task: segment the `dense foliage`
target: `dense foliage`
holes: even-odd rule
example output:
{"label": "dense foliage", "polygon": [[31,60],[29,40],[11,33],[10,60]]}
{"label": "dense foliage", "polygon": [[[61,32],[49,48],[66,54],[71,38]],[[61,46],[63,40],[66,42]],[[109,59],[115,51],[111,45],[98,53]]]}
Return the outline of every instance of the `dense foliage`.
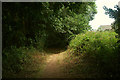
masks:
{"label": "dense foliage", "polygon": [[69,45],[69,48],[73,50],[72,54],[74,54],[78,56],[82,55],[87,57],[86,58],[87,60],[88,56],[90,58],[96,63],[96,66],[97,64],[99,68],[100,66],[101,72],[102,72],[106,74],[114,75],[117,71],[118,74],[120,70],[119,66],[120,68],[119,61],[120,63],[119,56],[120,58],[119,49],[119,45],[120,45],[118,42],[117,44],[118,38],[114,37],[117,35],[115,32],[110,32],[106,31],[104,32],[87,32],[84,34],[80,34],[75,37],[76,38],[72,40]]}
{"label": "dense foliage", "polygon": [[[11,73],[12,72],[15,70],[17,72],[21,70],[22,70],[23,66],[22,68],[23,63],[29,62],[27,61],[30,56],[31,55],[26,54],[25,48],[22,47],[20,48],[19,49],[13,46],[11,46],[11,49],[8,49],[4,50],[3,54],[4,52],[3,57],[4,55],[3,60],[3,71],[5,68],[6,72],[8,69]],[[11,54],[12,52],[12,56]],[[6,65],[5,66],[5,64],[6,64]],[[14,66],[14,64],[15,64],[15,65]],[[5,72],[5,71],[4,70],[4,72]]]}
{"label": "dense foliage", "polygon": [[64,48],[65,47],[69,44],[69,49],[73,50],[72,51],[72,54],[78,57],[83,56],[88,59],[93,61],[101,70],[101,72],[107,73],[111,75],[115,75],[120,72],[120,64],[119,66],[120,61],[119,57],[120,47],[119,38],[116,38],[118,35],[120,31],[119,7],[117,6],[116,5],[116,10],[109,9],[105,7],[103,8],[106,10],[106,14],[109,14],[110,17],[115,19],[115,21],[113,27],[117,33],[113,32],[111,31],[95,32],[89,31],[92,29],[89,25],[89,21],[93,20],[96,13],[96,6],[94,2],[63,2],[65,3],[57,2],[50,2],[28,3],[17,3],[8,3],[6,2],[2,4],[2,20],[3,18],[2,24],[3,28],[2,29],[3,34],[2,37],[3,41],[2,45],[3,67],[3,71],[4,77],[7,72],[13,73],[11,72],[17,72],[22,71],[24,67],[23,66],[28,63],[31,62],[31,52],[37,50],[42,51],[46,48],[50,48],[55,47],[55,48],[60,47]]}
{"label": "dense foliage", "polygon": [[95,14],[96,14],[96,6],[94,2],[85,2],[87,3],[79,2],[80,3],[72,2],[59,3],[57,2],[50,2],[28,3],[22,3],[18,2],[10,3],[4,2],[2,5],[2,27],[3,25],[2,31],[3,43],[2,47],[3,51],[3,66],[4,70],[11,71],[17,71],[21,70],[21,67],[24,62],[25,64],[25,61],[24,60],[28,58],[28,55],[26,53],[26,49],[32,47],[33,47],[41,51],[44,49],[42,48],[53,47],[63,47],[67,45],[72,35],[73,35],[84,32],[85,30],[89,30],[91,27],[87,24],[89,24],[89,21],[93,19]]}
{"label": "dense foliage", "polygon": [[114,8],[116,8],[114,10],[110,8],[106,8],[108,7],[104,6],[105,13],[107,16],[108,14],[110,18],[114,18],[115,20],[113,24],[112,23],[112,28],[116,30],[115,31],[120,35],[120,8],[117,4]]}
{"label": "dense foliage", "polygon": [[[3,3],[3,48],[8,47],[12,45],[19,47],[22,46],[28,46],[32,45],[33,46],[37,46],[44,47],[44,43],[46,43],[47,42],[52,44],[56,42],[56,44],[58,44],[57,42],[61,42],[58,40],[62,39],[64,41],[66,41],[66,37],[67,38],[72,34],[76,34],[82,32],[84,31],[82,30],[87,30],[91,27],[89,26],[88,25],[89,21],[93,19],[94,15],[96,12],[95,7],[95,3],[92,2],[88,3],[67,3],[59,3],[55,2],[57,3]],[[49,46],[49,44],[46,44],[46,46]]]}

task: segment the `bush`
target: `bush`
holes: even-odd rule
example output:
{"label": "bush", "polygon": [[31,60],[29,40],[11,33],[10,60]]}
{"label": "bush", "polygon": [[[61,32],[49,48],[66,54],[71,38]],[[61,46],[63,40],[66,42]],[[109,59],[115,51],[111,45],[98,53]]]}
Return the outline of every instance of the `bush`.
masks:
{"label": "bush", "polygon": [[25,47],[17,48],[14,46],[10,46],[12,47],[8,49],[4,49],[3,52],[3,74],[5,71],[10,72],[18,72],[23,69],[23,64],[24,64],[29,61],[28,60],[30,57],[31,56],[27,54],[27,51]]}
{"label": "bush", "polygon": [[118,47],[120,44],[116,42],[119,40],[119,39],[114,36],[118,35],[114,32],[104,31],[106,32],[89,32],[91,31],[87,32],[84,34],[80,34],[76,35],[75,39],[71,40],[70,45],[69,43],[69,48],[72,49],[73,49],[73,53],[71,54],[74,54],[78,56],[80,56],[82,54],[89,57],[89,58],[93,59],[96,63],[97,64],[98,64],[100,68],[101,65],[101,69],[106,71],[107,72],[111,72],[118,71],[119,66],[118,68],[119,62],[118,63],[119,53],[119,47]]}

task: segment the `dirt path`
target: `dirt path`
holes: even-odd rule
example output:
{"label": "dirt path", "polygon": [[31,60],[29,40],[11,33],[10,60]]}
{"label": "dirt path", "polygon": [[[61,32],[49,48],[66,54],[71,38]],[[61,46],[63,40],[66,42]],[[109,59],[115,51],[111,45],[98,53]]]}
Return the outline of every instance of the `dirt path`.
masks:
{"label": "dirt path", "polygon": [[19,78],[64,78],[66,77],[64,71],[63,73],[64,69],[63,71],[63,66],[66,66],[62,63],[64,63],[65,54],[66,52],[65,50],[57,49],[49,49],[44,52],[34,52],[36,53],[32,55],[32,59],[33,59],[31,63],[26,65],[24,70],[23,70],[20,72],[16,74],[13,74],[12,77]]}
{"label": "dirt path", "polygon": [[97,74],[94,67],[93,66],[89,66],[88,62],[84,62],[82,61],[83,59],[78,58],[80,57],[75,57],[74,55],[74,58],[70,57],[70,56],[68,53],[67,55],[68,51],[56,49],[47,49],[49,50],[42,53],[40,52],[37,53],[36,51],[35,53],[32,57],[33,61],[28,65],[27,64],[24,70],[23,70],[19,73],[12,75],[12,77],[19,78],[86,78],[97,77],[95,76],[100,74]]}
{"label": "dirt path", "polygon": [[46,64],[43,71],[42,76],[42,77],[49,78],[61,78],[65,76],[62,70],[63,63],[62,65],[64,57],[64,53],[66,52],[61,52],[57,54],[52,54],[47,57],[45,63]]}

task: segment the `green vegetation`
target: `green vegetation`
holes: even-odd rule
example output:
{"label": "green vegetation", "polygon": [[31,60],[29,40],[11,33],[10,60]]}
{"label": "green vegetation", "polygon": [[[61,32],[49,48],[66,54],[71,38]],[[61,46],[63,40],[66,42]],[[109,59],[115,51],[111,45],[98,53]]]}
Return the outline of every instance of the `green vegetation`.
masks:
{"label": "green vegetation", "polygon": [[[54,46],[58,44],[62,44],[64,46],[68,43],[68,39],[70,35],[75,34],[77,34],[86,30],[90,29],[90,26],[88,25],[89,21],[93,19],[95,14],[96,14],[96,7],[94,2],[82,3],[69,3],[71,2],[64,3],[52,2],[50,3],[46,2],[41,2],[39,3],[3,3],[3,16],[2,14],[3,20],[3,49],[7,47],[13,46],[13,45],[17,47],[26,46],[31,46],[35,47],[39,49],[41,48],[42,49],[48,47]],[[62,42],[61,43],[61,38],[64,41]],[[57,6],[59,7],[56,7]]]}
{"label": "green vegetation", "polygon": [[[108,73],[108,76],[117,76],[120,71],[120,64],[119,66],[120,61],[119,57],[120,47],[119,38],[117,37],[119,34],[119,21],[117,17],[119,16],[119,15],[115,17],[117,24],[118,28],[112,27],[117,31],[115,32],[109,31],[97,32],[93,32],[90,25],[89,26],[89,21],[93,20],[94,19],[94,15],[97,13],[96,8],[95,2],[67,2],[63,3],[59,2],[50,2],[28,3],[19,3],[21,2],[10,3],[4,2],[2,5],[2,27],[3,25],[2,32],[2,40],[3,38],[2,47],[3,75],[4,77],[8,77],[8,73],[12,78],[13,76],[12,74],[20,73],[20,75],[24,76],[26,69],[39,68],[38,73],[41,71],[42,62],[45,58],[43,57],[47,54],[51,55],[51,53],[58,53],[57,48],[62,49],[66,49],[68,46],[68,50],[69,59],[66,59],[68,62],[70,58],[72,62],[76,64],[77,61],[74,61],[74,58],[80,59],[83,63],[77,63],[78,67],[74,68],[72,72],[77,71],[81,74],[87,74],[85,73],[83,72],[88,72],[87,67],[91,70],[94,70],[86,75],[88,75],[98,70],[99,68],[99,71],[95,73],[100,73],[101,75],[99,76],[102,76],[102,72],[104,72],[104,74]],[[60,57],[59,62],[64,63],[61,59],[63,60],[64,54],[67,52],[64,52]],[[52,64],[56,65],[55,62],[59,59],[55,58],[54,58],[51,63],[52,66]],[[34,69],[33,72],[29,73],[27,76],[33,77],[30,75],[32,74],[36,75],[35,70]],[[81,68],[80,65],[83,65],[84,63],[85,60],[89,61]],[[54,48],[53,52],[49,51],[47,51],[51,49],[49,48]],[[90,63],[94,66],[89,66],[88,67],[88,63]],[[29,68],[27,67],[31,67],[31,65],[37,66],[35,67]],[[54,70],[54,69],[51,65],[50,67]],[[46,54],[43,53],[47,50]],[[56,55],[52,56],[52,57],[56,57]],[[53,59],[49,56],[47,56],[51,59]],[[96,66],[98,68],[95,68],[95,64]],[[49,66],[48,65],[47,70],[48,70]],[[38,77],[40,75],[38,74],[37,74]],[[117,15],[119,12],[118,10]],[[56,49],[56,52],[54,52],[55,50]],[[58,68],[59,70],[59,67],[55,67]],[[69,52],[70,49],[71,52]],[[22,70],[23,73],[21,73]],[[39,60],[37,61],[34,60]]]}
{"label": "green vegetation", "polygon": [[96,13],[96,7],[94,2],[82,3],[77,3],[73,2],[73,3],[68,2],[64,3],[51,2],[51,3],[46,2],[32,3],[21,3],[15,2],[17,3],[3,3],[2,9],[3,11],[2,20],[3,18],[3,29],[2,27],[3,35],[3,47],[2,45],[3,53],[3,73],[4,71],[4,70],[16,72],[22,70],[23,63],[24,65],[27,60],[29,54],[27,54],[27,51],[31,50],[30,47],[37,49],[38,51],[42,51],[46,48],[53,47],[66,47],[70,39],[70,36],[76,34],[80,33],[90,29],[90,26],[88,25],[89,21],[93,19],[93,18]]}
{"label": "green vegetation", "polygon": [[119,18],[120,14],[120,7],[117,5],[114,6],[115,9],[114,10],[110,8],[108,8],[105,6],[103,7],[105,11],[105,14],[108,15],[110,16],[108,17],[115,19],[114,24],[113,22],[112,27],[116,32],[117,33],[120,35],[120,16]]}
{"label": "green vegetation", "polygon": [[3,68],[3,78],[6,74],[7,77],[7,73],[16,73],[24,69],[25,63],[27,65],[31,63],[31,61],[33,61],[31,54],[32,56],[33,54],[36,50],[33,48],[29,48],[29,51],[28,48],[23,47],[17,48],[15,46],[11,46],[11,48],[7,49],[7,48],[2,51],[4,54],[2,55],[3,57],[3,62],[2,60],[3,64],[2,66]]}
{"label": "green vegetation", "polygon": [[120,44],[117,43],[118,40],[119,39],[114,36],[118,35],[114,32],[106,31],[104,32],[87,32],[84,34],[80,34],[76,35],[75,39],[72,40],[69,45],[70,50],[72,50],[71,54],[73,54],[79,57],[84,56],[85,60],[86,59],[92,60],[93,63],[91,64],[97,65],[97,67],[101,69],[101,73],[102,72],[105,74],[112,75],[116,75],[114,74],[120,71],[119,58],[120,54],[119,53],[119,48]]}

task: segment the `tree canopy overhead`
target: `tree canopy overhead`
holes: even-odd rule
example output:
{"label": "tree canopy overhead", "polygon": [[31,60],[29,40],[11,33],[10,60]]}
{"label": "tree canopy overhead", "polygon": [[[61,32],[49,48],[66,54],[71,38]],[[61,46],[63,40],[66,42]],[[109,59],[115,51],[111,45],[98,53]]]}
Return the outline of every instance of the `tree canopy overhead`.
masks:
{"label": "tree canopy overhead", "polygon": [[84,32],[84,30],[88,30],[92,27],[89,26],[89,21],[93,20],[94,16],[96,13],[96,6],[94,2],[43,2],[35,3],[37,2],[27,3],[28,2],[24,3],[18,2],[10,3],[4,2],[2,7],[3,13],[2,18],[3,16],[3,48],[8,47],[12,45],[19,47],[22,46],[27,46],[31,45],[37,47],[35,46],[41,45],[41,47],[45,46],[49,46],[61,43],[61,40],[63,40],[63,43],[68,43],[69,37],[72,35]]}

